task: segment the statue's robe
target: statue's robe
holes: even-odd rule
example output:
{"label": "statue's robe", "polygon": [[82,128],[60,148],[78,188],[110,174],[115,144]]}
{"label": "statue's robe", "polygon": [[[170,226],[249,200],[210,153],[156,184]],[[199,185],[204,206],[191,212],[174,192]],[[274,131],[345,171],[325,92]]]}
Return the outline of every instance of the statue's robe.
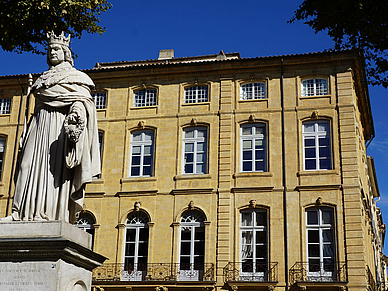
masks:
{"label": "statue's robe", "polygon": [[[59,220],[74,222],[76,214],[82,209],[85,189],[85,183],[92,181],[92,177],[100,173],[100,160],[97,121],[95,104],[89,92],[94,86],[92,80],[84,73],[76,70],[67,62],[62,62],[42,74],[33,85],[32,90],[36,101],[34,113],[26,131],[22,136],[21,149],[18,159],[19,163],[15,178],[16,182],[12,213],[13,220],[31,221],[36,220]],[[71,111],[76,111],[81,114],[86,122],[85,127],[76,143],[70,140],[65,132],[64,125],[65,116]]]}

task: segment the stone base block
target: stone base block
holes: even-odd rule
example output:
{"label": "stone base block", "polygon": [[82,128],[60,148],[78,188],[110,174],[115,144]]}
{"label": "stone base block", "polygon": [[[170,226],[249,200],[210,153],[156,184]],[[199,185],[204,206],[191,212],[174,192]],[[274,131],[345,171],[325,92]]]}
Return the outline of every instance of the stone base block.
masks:
{"label": "stone base block", "polygon": [[105,257],[95,253],[91,249],[91,245],[92,239],[90,235],[74,226],[62,221],[47,221],[43,222],[0,222],[0,291],[81,291],[87,291],[91,290],[92,269],[100,265],[105,261]]}

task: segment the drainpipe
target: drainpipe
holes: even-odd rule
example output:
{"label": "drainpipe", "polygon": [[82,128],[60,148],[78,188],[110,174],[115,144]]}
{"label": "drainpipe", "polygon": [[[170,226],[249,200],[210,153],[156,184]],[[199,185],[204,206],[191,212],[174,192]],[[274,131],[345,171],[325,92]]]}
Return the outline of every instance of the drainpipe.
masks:
{"label": "drainpipe", "polygon": [[283,78],[284,80],[283,71],[283,58],[280,59],[281,65],[281,70],[280,89],[281,97],[282,119],[282,172],[283,194],[283,205],[284,227],[284,247],[285,269],[285,278],[286,290],[290,289],[289,288],[288,262],[288,236],[287,213],[287,197],[286,174],[286,169],[285,146],[285,116],[284,99],[284,95]]}

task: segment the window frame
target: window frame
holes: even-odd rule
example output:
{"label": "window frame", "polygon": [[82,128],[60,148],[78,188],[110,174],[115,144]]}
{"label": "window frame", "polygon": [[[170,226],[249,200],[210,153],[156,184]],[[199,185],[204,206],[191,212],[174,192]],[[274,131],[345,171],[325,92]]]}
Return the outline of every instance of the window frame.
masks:
{"label": "window frame", "polygon": [[104,144],[105,132],[101,130],[98,130],[99,149],[100,153],[100,161],[101,173],[92,177],[94,179],[101,179],[102,174],[103,162],[103,154]]}
{"label": "window frame", "polygon": [[[182,175],[188,175],[192,174],[195,175],[208,174],[208,126],[192,126],[183,128],[182,139]],[[193,162],[186,162],[186,154],[193,154]],[[187,138],[186,135],[189,130],[194,130],[194,138]],[[186,144],[190,144],[193,143],[193,151],[186,151]],[[193,172],[186,172],[186,165],[190,165],[193,164]],[[198,130],[204,130],[206,136],[198,137]],[[202,172],[197,172],[197,166],[201,164],[205,170]],[[198,154],[203,154],[203,162],[198,162]],[[203,143],[203,150],[201,151],[198,150],[198,144]]]}
{"label": "window frame", "polygon": [[[4,164],[6,150],[7,144],[7,137],[3,136],[0,135],[0,147],[3,140],[4,142],[3,147],[1,152],[0,150],[0,181],[2,181],[3,180]],[[0,148],[1,150],[1,146]]]}
{"label": "window frame", "polygon": [[[239,96],[239,100],[242,101],[258,100],[267,99],[267,83],[263,81],[253,81],[249,82],[245,82],[240,84]],[[263,88],[263,92],[262,96],[257,96],[259,97],[254,96],[255,90],[256,87],[253,86],[257,84],[260,84]],[[251,96],[244,97],[244,92],[243,92],[245,87],[250,86],[248,85],[252,85],[251,94]],[[261,89],[262,88],[259,88],[259,92]]]}
{"label": "window frame", "polygon": [[[201,276],[203,276],[203,274],[205,263],[206,241],[206,232],[205,223],[206,219],[204,214],[196,208],[192,210],[188,210],[182,213],[180,220],[179,231],[179,244],[178,256],[179,260],[178,265],[179,272],[178,279],[180,281],[185,281],[190,280],[199,281]],[[190,247],[189,254],[182,254],[182,243],[189,243]],[[185,229],[189,229],[190,235],[190,239],[182,239],[182,233]],[[198,230],[199,233],[203,232],[203,237],[198,239],[197,240],[195,236]],[[198,250],[203,248],[203,254],[196,254],[196,248],[199,244]],[[190,263],[182,263],[182,257],[189,258]],[[190,221],[182,221],[185,219],[189,218],[190,216],[192,217]],[[196,263],[196,258],[200,259]]]}
{"label": "window frame", "polygon": [[[130,143],[129,166],[129,170],[128,177],[153,177],[154,175],[155,148],[155,130],[151,129],[137,129],[130,132]],[[140,164],[133,165],[134,149],[135,146],[140,147],[140,154],[135,155],[140,157]],[[135,132],[141,133],[141,141],[134,141],[133,138]],[[139,175],[132,175],[132,168],[139,168]],[[151,157],[150,165],[144,165],[145,157]],[[151,146],[150,154],[145,154],[145,146]],[[152,133],[151,139],[146,141],[145,137],[146,133]],[[150,174],[144,174],[145,167],[150,167]]]}
{"label": "window frame", "polygon": [[[240,211],[239,236],[239,248],[240,272],[241,276],[251,278],[255,278],[255,280],[265,280],[268,271],[269,255],[269,210],[262,208],[255,208],[253,209],[244,209]],[[244,258],[243,253],[243,233],[247,233],[252,232],[250,247],[251,245],[252,256],[251,260],[252,260],[251,267],[248,262],[248,264],[244,266],[244,260],[250,260],[249,257]],[[265,213],[265,225],[257,225],[257,213]],[[243,215],[249,213],[251,217],[251,225],[243,225]],[[264,246],[265,252],[265,257],[258,257],[257,250],[256,246]],[[265,236],[265,242],[257,242],[257,232],[264,232]],[[246,267],[251,268],[251,271],[246,272]],[[264,263],[258,263],[259,260],[264,260]]]}
{"label": "window frame", "polygon": [[[84,211],[80,213],[79,216],[74,224],[76,227],[92,235],[92,248],[94,247],[95,229],[94,225],[96,224],[96,220],[94,216],[91,213]],[[83,218],[83,222],[81,221]]]}
{"label": "window frame", "polygon": [[[305,209],[305,231],[306,247],[307,269],[307,276],[312,278],[317,277],[326,278],[325,281],[331,281],[336,272],[337,245],[336,242],[336,223],[335,210],[333,207],[323,206],[317,207],[310,207]],[[308,212],[314,212],[314,211],[318,213],[317,220],[318,218],[317,224],[309,224],[308,219]],[[309,256],[309,245],[318,245],[319,251],[319,258],[316,256]],[[323,211],[329,211],[332,222],[332,224],[328,224],[322,223],[323,219]],[[318,231],[318,242],[309,242],[309,231]],[[324,254],[325,250],[324,246],[331,244],[332,246],[332,256],[325,256]],[[331,242],[324,241],[324,237],[323,232],[328,230],[332,233]],[[327,259],[332,260],[332,269],[326,270],[324,260]],[[319,270],[316,269],[316,264],[310,265],[310,260],[316,260],[319,259]]]}
{"label": "window frame", "polygon": [[[199,84],[197,85],[189,85],[184,87],[184,91],[183,95],[184,99],[184,104],[198,104],[205,103],[210,101],[209,95],[210,87],[208,84]],[[200,96],[200,90],[199,92],[200,87],[202,89],[206,88],[205,93],[206,91],[206,98]],[[195,92],[193,94],[192,92],[193,96],[190,100],[188,97],[190,96],[187,96],[189,91],[194,88],[195,88]]]}
{"label": "window frame", "polygon": [[[94,91],[90,93],[95,103],[96,109],[97,110],[106,110],[107,106],[107,95],[108,95],[106,91]],[[103,97],[103,102],[99,102],[102,101],[98,98],[100,98]],[[99,94],[103,95],[104,96],[99,96]]]}
{"label": "window frame", "polygon": [[[263,172],[268,172],[268,124],[264,122],[256,122],[254,123],[246,123],[240,125],[240,173]],[[257,150],[254,146],[257,140],[262,140],[262,145],[261,150],[265,152],[262,159],[256,159],[256,150]],[[248,150],[244,151],[244,141],[251,141],[251,159],[244,159],[244,152],[248,152]],[[247,135],[243,135],[243,129],[251,127],[251,133],[253,134]],[[251,161],[251,170],[244,170],[244,163],[248,163],[246,162]],[[256,170],[256,163],[261,161],[263,164],[263,170]],[[263,134],[258,134],[256,134],[256,128],[258,127],[264,128]],[[261,135],[264,136],[260,139]]]}
{"label": "window frame", "polygon": [[[124,267],[123,272],[125,277],[128,277],[129,281],[144,281],[144,278],[147,272],[147,267],[149,255],[150,237],[150,230],[149,225],[150,219],[146,212],[140,211],[134,211],[129,213],[125,221],[125,227],[123,249],[123,263]],[[129,244],[134,244],[134,255],[127,255],[126,253],[127,245],[131,245]],[[139,255],[139,248],[142,243],[146,244],[146,255]],[[128,241],[128,230],[134,230],[135,234],[134,241]],[[147,240],[140,240],[140,235],[141,229],[147,230]],[[145,258],[145,263],[139,263],[139,258]],[[133,264],[131,267],[131,263],[127,263],[127,259],[129,260],[133,258]],[[135,223],[132,223],[133,220],[136,220]],[[128,220],[132,218],[132,221]]]}
{"label": "window frame", "polygon": [[[303,159],[303,171],[325,171],[333,169],[333,155],[332,138],[332,134],[331,121],[326,119],[319,119],[315,120],[307,120],[302,122],[302,137]],[[308,168],[307,170],[306,163],[309,160],[315,160],[315,168]],[[305,131],[305,126],[313,123],[314,127],[314,132],[309,132]],[[314,149],[315,158],[306,157],[308,149]],[[321,166],[320,161],[329,159],[329,166],[326,168]],[[329,148],[329,152],[326,156],[320,153],[320,148]],[[319,131],[319,124],[324,124],[328,131]],[[328,141],[326,145],[321,146],[319,142],[324,139],[327,139]],[[306,140],[314,140],[314,145],[310,145],[306,146]]]}
{"label": "window frame", "polygon": [[[329,79],[326,77],[315,77],[313,78],[303,78],[301,81],[301,97],[305,97],[324,96],[329,95]],[[304,87],[306,86],[308,81],[313,81],[313,84],[312,93],[309,93],[309,89]],[[322,82],[321,81],[325,82],[323,90],[323,92],[321,92],[321,88],[319,88],[319,86],[318,82]],[[319,94],[322,93],[324,94]]]}
{"label": "window frame", "polygon": [[[151,88],[142,88],[134,89],[133,92],[133,100],[132,104],[133,108],[152,107],[157,106],[158,102],[158,89],[150,87]],[[147,98],[149,98],[148,94],[146,93],[152,93],[149,91],[153,91],[155,92],[151,92],[154,94],[152,102],[152,104],[147,104]],[[136,97],[138,92],[144,92],[144,95],[139,97],[143,97],[144,98],[143,102],[137,102],[137,97]],[[145,103],[144,104],[144,105],[141,104]]]}

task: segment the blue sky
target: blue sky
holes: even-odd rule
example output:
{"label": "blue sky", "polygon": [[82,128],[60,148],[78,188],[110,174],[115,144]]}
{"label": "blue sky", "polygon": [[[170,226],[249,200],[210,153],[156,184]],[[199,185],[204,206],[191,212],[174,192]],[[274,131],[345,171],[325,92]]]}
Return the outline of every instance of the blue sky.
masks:
{"label": "blue sky", "polygon": [[[156,59],[160,49],[174,49],[176,57],[212,54],[217,53],[221,50],[225,52],[239,52],[242,57],[249,57],[304,53],[332,48],[333,42],[324,32],[315,34],[311,28],[301,22],[288,25],[287,20],[291,19],[294,11],[301,4],[302,0],[282,0],[278,1],[246,0],[235,1],[201,0],[194,1],[182,0],[112,0],[113,8],[100,16],[101,24],[107,28],[103,36],[85,34],[81,40],[73,39],[71,47],[78,57],[75,61],[75,67],[80,69],[92,68],[96,62],[107,62],[129,60]],[[384,221],[388,223],[388,182],[385,178],[388,160],[388,132],[386,111],[388,107],[387,91],[381,87],[369,87],[375,126],[376,137],[368,148],[368,154],[374,157],[381,195],[381,200],[377,203],[383,210]],[[36,73],[45,71],[47,67],[45,56],[39,56],[26,53],[22,54],[8,53],[0,50],[1,67],[0,75]]]}

